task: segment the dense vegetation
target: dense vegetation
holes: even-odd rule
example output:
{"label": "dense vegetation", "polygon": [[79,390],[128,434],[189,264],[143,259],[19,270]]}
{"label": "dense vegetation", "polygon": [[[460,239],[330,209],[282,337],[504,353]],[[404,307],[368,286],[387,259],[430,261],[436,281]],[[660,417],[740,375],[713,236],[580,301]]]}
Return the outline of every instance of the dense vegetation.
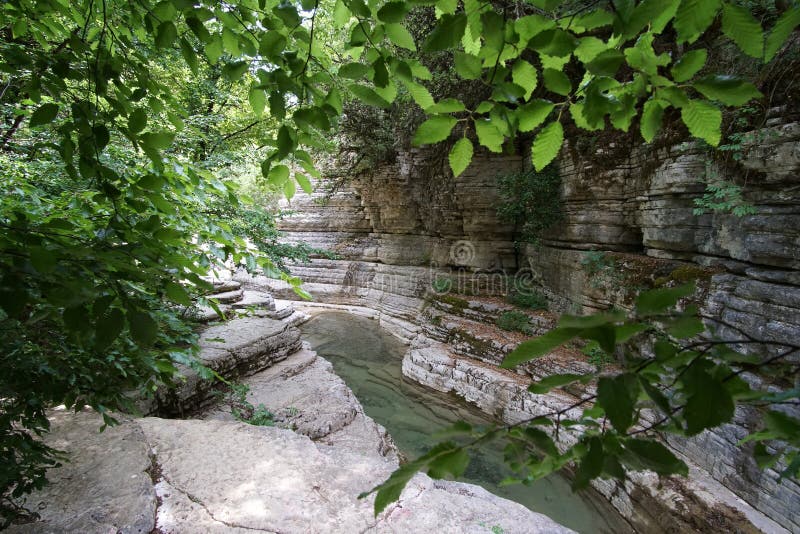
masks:
{"label": "dense vegetation", "polygon": [[[46,407],[62,403],[73,409],[87,404],[107,416],[110,410],[130,408],[129,391],[150,391],[173,378],[176,363],[193,363],[193,334],[182,312],[211,289],[202,277],[226,265],[239,265],[300,283],[280,269],[284,256],[302,256],[309,251],[278,246],[271,222],[243,203],[243,190],[260,191],[227,179],[258,170],[252,180],[291,199],[298,186],[309,192],[316,171],[313,154],[334,147],[326,133],[352,118],[358,105],[388,110],[414,109],[404,122],[416,126],[413,144],[448,142],[448,162],[455,177],[467,169],[477,144],[499,153],[517,141],[529,144],[534,169],[541,171],[554,160],[564,141],[564,124],[588,131],[635,128],[648,143],[655,139],[664,118],[674,114],[693,137],[719,145],[724,106],[740,106],[763,95],[754,84],[708,67],[708,46],[720,38],[757,62],[773,62],[800,20],[800,8],[715,0],[541,0],[483,3],[476,0],[324,1],[247,0],[229,3],[137,0],[9,0],[0,7],[2,91],[0,238],[0,490],[4,504],[44,483],[44,470],[58,458],[36,438],[47,430]],[[658,429],[693,434],[731,418],[734,399],[770,400],[746,390],[732,366],[744,364],[715,343],[699,351],[669,342],[652,359],[632,360],[626,374],[600,378],[597,401],[585,417],[610,421],[600,427],[581,420],[586,429],[578,445],[560,452],[534,422],[500,430],[517,443],[530,479],[570,464],[578,464],[577,486],[600,475],[625,476],[619,464],[667,473],[686,469],[645,432],[629,436],[645,394],[665,416]],[[612,313],[598,318],[569,318],[546,340],[526,343],[507,360],[510,365],[536,356],[544,349],[577,335],[594,339],[607,351],[648,325]],[[434,476],[463,471],[465,448],[450,443],[407,465],[377,492],[376,511],[398,496],[410,472],[426,467]],[[755,438],[798,438],[797,421],[769,412],[766,433]],[[678,340],[700,331],[691,318],[677,318],[688,326],[674,333]],[[553,377],[539,389],[592,377]],[[638,313],[647,318],[660,308],[644,299]],[[798,460],[790,453],[787,475],[797,474]],[[679,293],[657,298],[671,304]],[[764,463],[778,461],[761,449]]]}

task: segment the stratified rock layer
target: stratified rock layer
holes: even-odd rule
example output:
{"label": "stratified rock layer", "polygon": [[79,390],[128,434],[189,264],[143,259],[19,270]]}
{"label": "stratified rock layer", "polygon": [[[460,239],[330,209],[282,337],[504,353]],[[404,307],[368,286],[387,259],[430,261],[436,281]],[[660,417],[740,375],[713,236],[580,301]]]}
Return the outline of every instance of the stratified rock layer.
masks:
{"label": "stratified rock layer", "polygon": [[[380,323],[410,343],[427,339],[449,343],[457,356],[496,364],[516,341],[483,334],[482,319],[468,316],[463,305],[445,302],[438,294],[503,294],[515,281],[544,292],[553,311],[588,312],[613,306],[628,308],[637,287],[697,281],[705,315],[723,320],[728,326],[718,326],[718,332],[795,343],[800,333],[800,123],[780,124],[780,119],[769,119],[769,127],[752,134],[754,141],[742,143],[738,169],[718,167],[704,150],[688,144],[674,147],[611,147],[588,154],[567,146],[560,158],[565,220],[547,232],[539,244],[515,254],[513,228],[497,220],[497,176],[523,167],[522,158],[479,154],[468,170],[455,181],[443,170],[424,167],[432,159],[414,151],[400,155],[397,165],[379,169],[341,188],[323,203],[324,182],[312,196],[300,194],[292,200],[293,215],[280,224],[290,239],[332,249],[338,259],[320,259],[293,268],[320,303],[372,309]],[[789,479],[778,483],[775,471],[759,469],[748,450],[738,446],[739,439],[757,427],[759,416],[751,410],[738,410],[734,422],[689,440],[673,440],[669,443],[689,461],[748,505],[790,531],[800,532],[800,484]],[[752,204],[756,212],[740,217],[727,213],[695,213],[695,200],[704,194],[707,180],[715,175],[743,185],[743,198]],[[595,249],[613,267],[593,272],[587,253]],[[245,279],[245,284],[270,287],[279,297],[294,298],[281,284]],[[536,361],[519,371],[535,378],[551,370]],[[561,364],[565,367],[586,365],[579,359]],[[450,280],[450,288],[437,284],[437,280]]]}

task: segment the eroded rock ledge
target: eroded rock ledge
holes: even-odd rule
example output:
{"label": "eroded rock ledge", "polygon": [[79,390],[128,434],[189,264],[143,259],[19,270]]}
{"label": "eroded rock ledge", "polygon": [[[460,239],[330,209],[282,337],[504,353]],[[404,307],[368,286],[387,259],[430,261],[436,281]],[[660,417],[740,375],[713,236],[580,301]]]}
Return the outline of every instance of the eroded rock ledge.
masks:
{"label": "eroded rock ledge", "polygon": [[[433,480],[421,473],[411,481],[399,499],[376,518],[372,512],[372,498],[358,500],[357,495],[384,480],[398,465],[396,450],[385,430],[365,415],[360,404],[327,362],[305,347],[286,355],[287,339],[297,339],[295,327],[267,318],[242,318],[208,330],[203,334],[214,338],[202,351],[218,367],[246,377],[241,380],[250,387],[249,400],[255,404],[263,403],[276,413],[280,427],[258,427],[237,421],[220,406],[212,406],[191,419],[129,418],[99,434],[101,420],[95,413],[53,410],[50,443],[68,452],[72,460],[50,473],[51,485],[27,497],[25,505],[40,516],[36,522],[11,527],[10,532],[153,533],[242,532],[295,533],[412,532],[486,533],[498,528],[505,532],[572,533],[543,515],[469,484]],[[178,397],[196,410],[207,404],[208,383],[190,376]]]}

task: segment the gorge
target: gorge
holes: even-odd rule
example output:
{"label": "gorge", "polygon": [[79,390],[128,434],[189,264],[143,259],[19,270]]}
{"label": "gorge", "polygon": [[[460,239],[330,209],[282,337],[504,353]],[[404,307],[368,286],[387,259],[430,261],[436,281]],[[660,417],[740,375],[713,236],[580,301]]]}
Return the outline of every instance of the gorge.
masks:
{"label": "gorge", "polygon": [[4,0],[0,13],[0,531],[30,534],[329,534],[530,534],[605,533],[800,534],[800,8],[796,0],[28,0]]}
{"label": "gorge", "polygon": [[[525,401],[519,385],[495,366],[523,338],[493,326],[499,314],[513,307],[494,297],[508,292],[514,278],[547,294],[552,312],[587,311],[630,304],[633,290],[676,280],[697,280],[705,313],[726,322],[723,330],[740,330],[766,340],[787,341],[800,338],[797,231],[800,214],[797,209],[800,126],[774,119],[758,138],[767,140],[744,149],[739,172],[758,172],[759,180],[748,184],[745,195],[756,207],[752,215],[696,214],[693,200],[702,194],[708,155],[687,145],[662,148],[657,154],[632,152],[625,160],[604,170],[566,149],[561,162],[566,221],[549,231],[538,246],[527,245],[515,258],[513,229],[497,220],[497,175],[523,166],[523,157],[482,155],[456,180],[415,167],[415,161],[428,161],[420,150],[399,155],[397,163],[377,170],[328,196],[323,183],[314,195],[297,195],[290,204],[293,214],[280,224],[287,236],[335,251],[338,259],[317,259],[294,268],[316,300],[339,309],[362,308],[411,347],[403,362],[404,375],[441,391],[454,392],[505,422],[536,411],[535,401]],[[637,489],[599,488],[637,528],[661,524],[663,513],[687,512],[740,529],[743,515],[758,528],[769,531],[796,531],[800,489],[794,481],[776,482],[777,474],[760,471],[738,444],[756,415],[743,410],[733,423],[691,439],[670,441],[670,446],[693,462],[699,487],[674,486],[661,495],[648,495],[646,479]],[[592,367],[578,350],[545,358],[527,366],[523,378]],[[588,251],[600,251],[620,278],[586,266]],[[551,313],[530,313],[535,333],[543,333],[555,324]],[[295,298],[279,283],[243,278],[243,283],[264,284],[278,296]],[[437,292],[433,286],[438,277],[449,280],[451,291]],[[660,513],[651,500],[668,508]],[[645,508],[655,515],[640,517]]]}

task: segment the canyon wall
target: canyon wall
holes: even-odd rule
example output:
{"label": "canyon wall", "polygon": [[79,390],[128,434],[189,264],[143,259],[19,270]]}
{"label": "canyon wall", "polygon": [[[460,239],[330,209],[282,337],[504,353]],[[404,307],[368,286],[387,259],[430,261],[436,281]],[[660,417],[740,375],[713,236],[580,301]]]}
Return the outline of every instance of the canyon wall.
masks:
{"label": "canyon wall", "polygon": [[[381,321],[401,337],[416,344],[421,337],[450,345],[458,356],[495,365],[519,340],[513,335],[491,329],[491,320],[505,307],[499,299],[475,303],[473,297],[504,294],[514,282],[534,285],[546,295],[554,312],[587,312],[612,306],[629,307],[635,290],[694,279],[700,288],[704,314],[721,319],[720,332],[795,343],[800,337],[800,124],[775,120],[739,148],[736,166],[708,165],[711,155],[694,145],[679,145],[655,149],[648,147],[609,147],[588,155],[568,146],[561,152],[560,163],[565,220],[547,232],[539,244],[515,248],[514,228],[497,220],[497,176],[523,168],[526,157],[479,153],[467,171],[455,180],[443,170],[432,172],[430,154],[419,150],[399,155],[397,163],[378,168],[327,195],[327,183],[319,183],[313,195],[296,195],[289,208],[293,213],[279,225],[289,240],[302,241],[334,251],[335,259],[320,258],[292,268],[319,302],[363,306],[379,311]],[[756,409],[739,409],[735,422],[689,440],[672,439],[670,445],[705,473],[790,532],[800,532],[800,485],[788,479],[778,483],[776,471],[761,471],[737,443],[760,418]],[[741,216],[725,213],[695,214],[695,199],[703,195],[708,172],[743,183],[744,198],[754,206],[754,212]],[[536,328],[543,332],[553,324],[554,315],[541,314]],[[521,371],[530,376],[541,375],[534,364]],[[586,365],[578,355],[566,367]],[[281,286],[271,283],[271,290],[281,293]]]}

